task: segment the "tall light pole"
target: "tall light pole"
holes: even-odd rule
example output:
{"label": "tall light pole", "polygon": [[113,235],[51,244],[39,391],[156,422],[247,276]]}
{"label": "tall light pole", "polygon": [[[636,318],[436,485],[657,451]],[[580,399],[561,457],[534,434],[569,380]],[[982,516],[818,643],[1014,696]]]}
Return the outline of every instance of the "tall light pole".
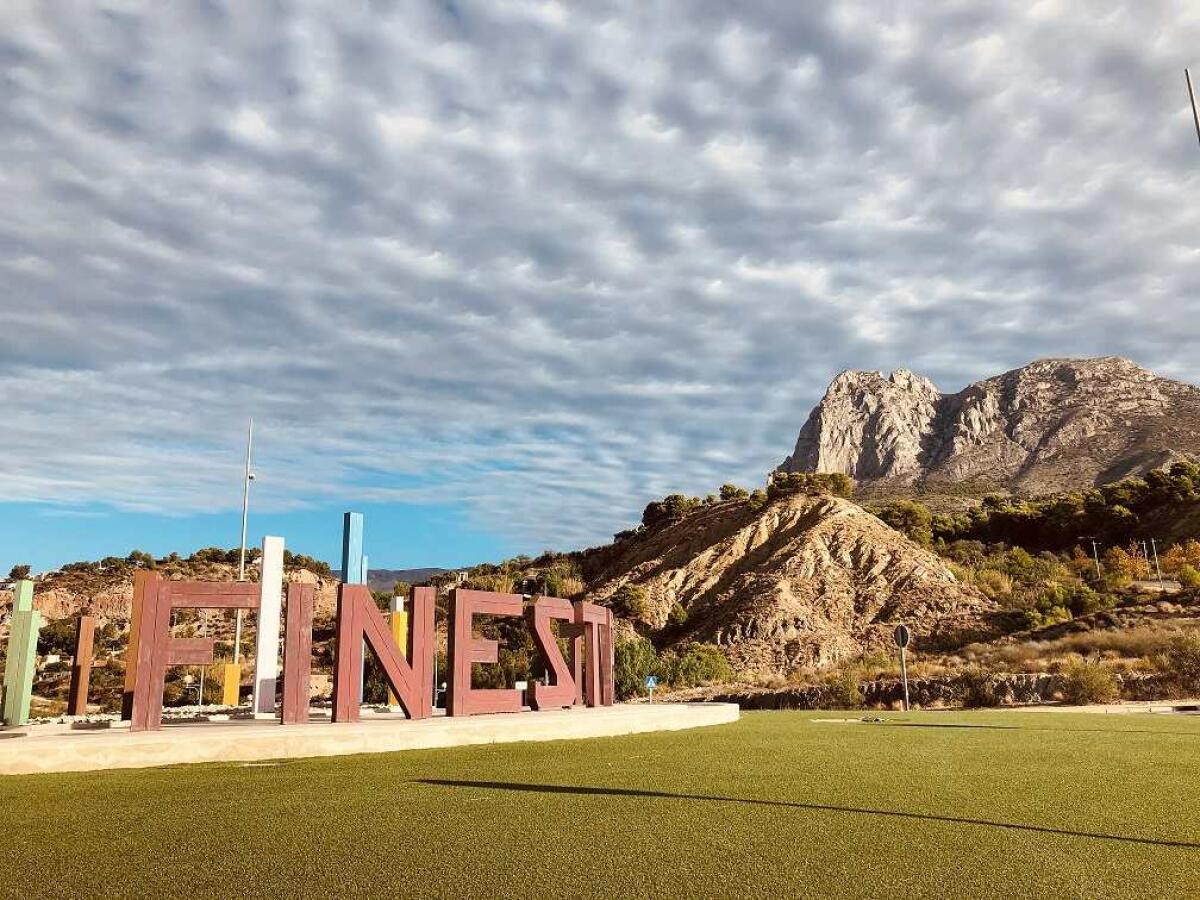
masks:
{"label": "tall light pole", "polygon": [[1194,122],[1198,141],[1200,141],[1200,115],[1197,111],[1195,96],[1189,70],[1185,68],[1185,78],[1187,85],[1189,97],[1192,109]]}
{"label": "tall light pole", "polygon": [[[252,458],[253,430],[253,418],[249,419],[246,456],[244,473],[240,549],[238,582],[245,581],[245,566],[249,492],[251,483],[256,477],[251,470]],[[242,609],[237,609],[236,616],[234,654],[234,664],[240,662],[240,648],[242,628]]]}

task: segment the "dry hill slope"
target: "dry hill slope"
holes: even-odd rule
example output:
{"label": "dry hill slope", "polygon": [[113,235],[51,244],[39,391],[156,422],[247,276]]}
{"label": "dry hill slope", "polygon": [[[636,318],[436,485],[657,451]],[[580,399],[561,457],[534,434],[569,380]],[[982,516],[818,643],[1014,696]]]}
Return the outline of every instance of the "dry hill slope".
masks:
{"label": "dry hill slope", "polygon": [[[694,511],[682,519],[594,552],[585,561],[589,599],[610,604],[624,584],[642,585],[649,599],[651,624],[670,642],[688,640],[711,641],[722,646],[738,673],[783,672],[798,666],[822,665],[888,646],[894,624],[903,621],[912,625],[926,647],[952,645],[984,635],[990,604],[975,588],[959,583],[943,562],[847,499],[796,494],[773,499],[760,508],[748,500],[723,502]],[[667,626],[668,615],[676,602],[688,612],[683,625]]]}
{"label": "dry hill slope", "polygon": [[781,470],[845,472],[866,485],[867,490],[915,485],[961,489],[964,484],[1000,487],[1037,495],[1113,481],[1165,465],[1179,456],[1200,456],[1200,388],[1156,375],[1123,358],[1107,357],[1092,359],[1047,359],[973,384],[954,394],[943,394],[927,379],[903,369],[892,373],[848,371],[837,376],[801,430],[793,454],[782,463]]}

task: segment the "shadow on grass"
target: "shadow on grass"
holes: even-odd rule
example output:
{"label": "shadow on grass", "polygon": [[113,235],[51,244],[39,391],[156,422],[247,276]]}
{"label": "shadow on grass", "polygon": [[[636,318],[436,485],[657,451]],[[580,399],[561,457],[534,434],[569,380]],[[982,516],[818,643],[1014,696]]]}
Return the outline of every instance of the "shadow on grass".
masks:
{"label": "shadow on grass", "polygon": [[1200,844],[1191,842],[1137,837],[1056,828],[1027,824],[909,812],[763,799],[684,794],[626,788],[436,779],[416,779],[413,783],[435,786],[510,791],[516,792],[686,800],[720,803],[735,803],[805,810],[978,826],[1009,830],[1094,839],[1142,845],[1191,849],[1200,849]]}
{"label": "shadow on grass", "polygon": [[889,721],[882,724],[894,727],[939,728],[999,730],[1022,730],[1022,726],[1012,725],[957,723],[942,723],[908,722]]}
{"label": "shadow on grass", "polygon": [[1030,725],[1011,725],[976,723],[949,723],[894,721],[886,721],[880,724],[891,727],[958,729],[1010,730],[1027,731],[1073,733],[1134,734],[1145,734],[1186,737],[1191,738],[1200,737],[1200,732],[1176,730],[1123,728],[1067,728]]}

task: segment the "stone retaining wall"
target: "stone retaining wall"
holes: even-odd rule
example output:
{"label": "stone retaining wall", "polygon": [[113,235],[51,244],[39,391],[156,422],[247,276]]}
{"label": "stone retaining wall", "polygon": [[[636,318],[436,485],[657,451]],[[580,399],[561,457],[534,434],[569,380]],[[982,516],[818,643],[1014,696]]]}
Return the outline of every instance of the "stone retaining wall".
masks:
{"label": "stone retaining wall", "polygon": [[[1062,685],[1060,676],[1046,673],[1012,673],[983,675],[963,674],[942,678],[909,679],[910,701],[913,707],[927,708],[1035,705],[1061,700]],[[722,702],[736,702],[744,709],[806,709],[843,708],[847,705],[843,691],[832,685],[798,685],[775,689],[769,688],[735,687],[706,694],[709,699]],[[1151,674],[1118,675],[1122,698],[1129,700],[1150,700],[1171,698],[1176,693],[1163,676]],[[868,708],[901,708],[903,695],[902,683],[897,679],[860,683],[864,706]]]}

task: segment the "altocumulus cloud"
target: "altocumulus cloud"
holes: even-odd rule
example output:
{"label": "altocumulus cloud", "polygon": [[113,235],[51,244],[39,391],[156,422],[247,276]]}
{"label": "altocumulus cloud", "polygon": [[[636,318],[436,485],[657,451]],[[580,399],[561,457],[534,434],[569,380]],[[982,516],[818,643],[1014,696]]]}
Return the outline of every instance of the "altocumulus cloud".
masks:
{"label": "altocumulus cloud", "polygon": [[951,387],[1043,355],[1124,353],[1171,376],[1198,377],[1200,160],[1182,86],[1182,66],[1200,63],[1200,6],[1170,2],[1096,3],[607,3],[49,4],[9,0],[0,11],[0,392],[4,413],[0,500],[204,511],[228,507],[245,416],[261,422],[262,505],[279,510],[339,500],[458,501],[484,526],[536,548],[593,542],[634,520],[647,499],[674,490],[705,492],[728,478],[754,484],[786,454],[809,406],[838,368],[910,366]]}

